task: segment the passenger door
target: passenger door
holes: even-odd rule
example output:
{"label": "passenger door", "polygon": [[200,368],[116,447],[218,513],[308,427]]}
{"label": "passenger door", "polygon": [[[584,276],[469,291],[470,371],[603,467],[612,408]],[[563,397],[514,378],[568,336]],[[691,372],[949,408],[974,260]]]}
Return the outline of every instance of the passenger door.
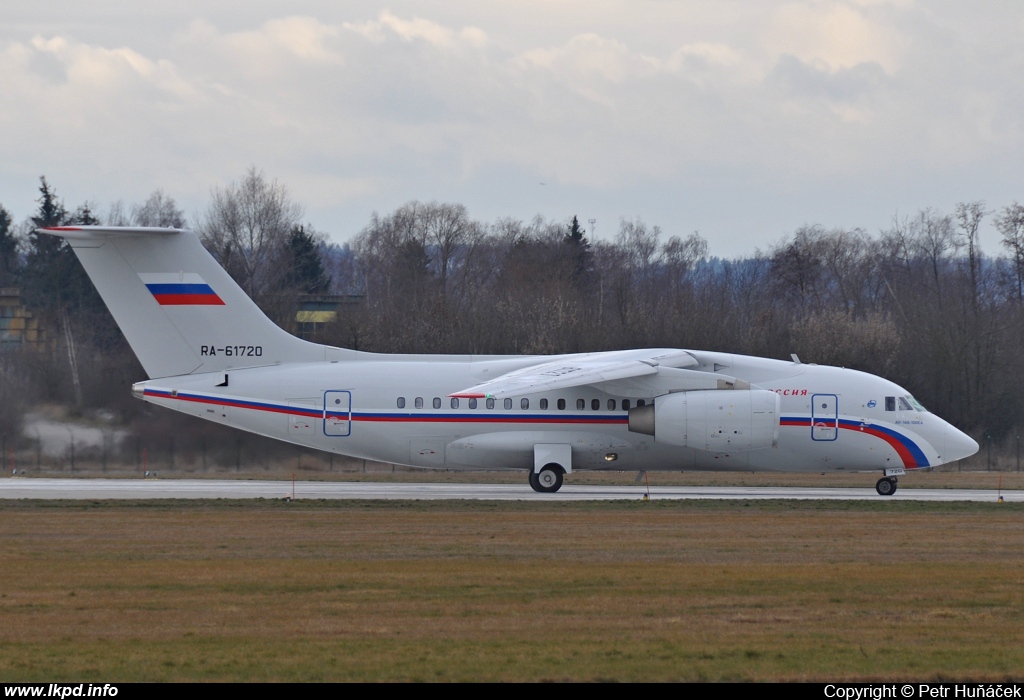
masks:
{"label": "passenger door", "polygon": [[838,436],[838,423],[837,396],[832,394],[813,394],[812,399],[812,440],[819,441],[835,441]]}
{"label": "passenger door", "polygon": [[324,434],[328,436],[348,436],[351,432],[351,392],[343,390],[329,390],[324,392],[323,427]]}

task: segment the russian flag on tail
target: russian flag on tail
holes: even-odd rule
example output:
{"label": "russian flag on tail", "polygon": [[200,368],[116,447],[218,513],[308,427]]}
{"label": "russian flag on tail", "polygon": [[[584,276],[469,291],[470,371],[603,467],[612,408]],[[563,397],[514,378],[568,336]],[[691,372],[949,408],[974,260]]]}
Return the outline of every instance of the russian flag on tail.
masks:
{"label": "russian flag on tail", "polygon": [[206,305],[226,305],[223,301],[198,273],[139,273],[139,277],[161,306]]}

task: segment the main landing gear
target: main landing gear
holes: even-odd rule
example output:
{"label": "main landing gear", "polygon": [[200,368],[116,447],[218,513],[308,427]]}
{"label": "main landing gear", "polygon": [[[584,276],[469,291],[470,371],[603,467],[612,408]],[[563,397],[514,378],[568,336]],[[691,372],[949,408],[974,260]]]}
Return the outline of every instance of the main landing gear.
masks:
{"label": "main landing gear", "polygon": [[541,493],[552,493],[556,492],[561,488],[563,481],[564,470],[560,465],[552,463],[544,466],[539,472],[529,471],[529,484],[534,490]]}
{"label": "main landing gear", "polygon": [[882,477],[876,484],[876,490],[879,495],[886,496],[891,496],[897,491],[897,477]]}

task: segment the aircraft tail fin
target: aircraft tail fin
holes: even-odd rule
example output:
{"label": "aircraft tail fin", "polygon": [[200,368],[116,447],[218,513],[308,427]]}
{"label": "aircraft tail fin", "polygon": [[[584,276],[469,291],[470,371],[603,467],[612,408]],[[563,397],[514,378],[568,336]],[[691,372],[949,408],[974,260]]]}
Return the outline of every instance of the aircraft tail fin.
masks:
{"label": "aircraft tail fin", "polygon": [[41,233],[66,237],[150,378],[156,378],[280,363],[351,359],[362,353],[310,343],[284,332],[267,317],[204,248],[194,231],[180,229],[80,226],[37,229]]}

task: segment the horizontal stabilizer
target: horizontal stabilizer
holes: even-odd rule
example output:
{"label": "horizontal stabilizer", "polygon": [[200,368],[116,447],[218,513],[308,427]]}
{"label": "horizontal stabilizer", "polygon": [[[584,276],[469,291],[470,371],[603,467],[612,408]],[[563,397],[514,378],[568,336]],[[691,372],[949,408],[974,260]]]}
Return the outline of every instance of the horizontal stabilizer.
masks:
{"label": "horizontal stabilizer", "polygon": [[142,227],[112,227],[90,226],[62,226],[35,229],[39,233],[58,236],[69,239],[86,240],[127,237],[139,237],[166,236],[180,234],[183,230],[174,228]]}

